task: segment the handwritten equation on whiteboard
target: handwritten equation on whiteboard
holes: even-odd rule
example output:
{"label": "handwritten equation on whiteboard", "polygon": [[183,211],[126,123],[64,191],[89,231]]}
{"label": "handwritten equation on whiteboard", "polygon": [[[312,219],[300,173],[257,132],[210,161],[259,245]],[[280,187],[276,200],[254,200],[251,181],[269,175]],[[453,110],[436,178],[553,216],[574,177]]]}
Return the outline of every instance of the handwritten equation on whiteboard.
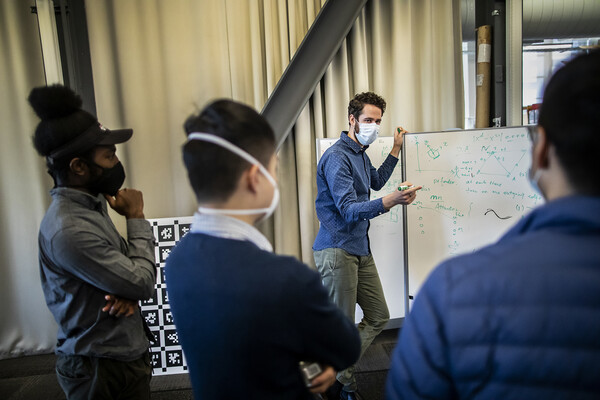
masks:
{"label": "handwritten equation on whiteboard", "polygon": [[525,127],[414,134],[405,135],[406,176],[408,181],[423,186],[412,206],[407,207],[409,278],[410,295],[414,295],[431,270],[444,259],[454,255],[472,251],[494,242],[528,212],[543,202],[543,198],[531,188],[528,178],[531,144]]}

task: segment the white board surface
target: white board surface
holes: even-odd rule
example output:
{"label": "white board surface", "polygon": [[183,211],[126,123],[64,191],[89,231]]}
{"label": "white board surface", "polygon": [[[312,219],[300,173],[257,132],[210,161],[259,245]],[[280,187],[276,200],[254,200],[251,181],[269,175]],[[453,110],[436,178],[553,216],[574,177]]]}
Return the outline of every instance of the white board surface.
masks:
{"label": "white board surface", "polygon": [[[395,206],[388,212],[370,220],[369,236],[371,249],[381,280],[391,319],[403,318],[405,314],[405,277],[404,254],[403,219],[401,206]],[[381,165],[393,147],[393,137],[380,137],[368,147],[367,152],[373,166],[377,168]],[[386,185],[380,191],[371,191],[371,200],[384,196],[397,188],[402,181],[402,173],[401,162],[399,161]],[[338,140],[338,138],[317,139],[317,162],[326,150]],[[356,322],[362,320],[362,311],[357,307]]]}
{"label": "white board surface", "polygon": [[531,146],[526,127],[488,129],[411,134],[406,134],[404,150],[406,179],[414,184],[423,186],[414,204],[406,208],[409,296],[413,297],[433,268],[446,258],[463,253],[471,252],[496,241],[523,216],[533,208],[543,203],[543,199],[530,185],[528,177]]}

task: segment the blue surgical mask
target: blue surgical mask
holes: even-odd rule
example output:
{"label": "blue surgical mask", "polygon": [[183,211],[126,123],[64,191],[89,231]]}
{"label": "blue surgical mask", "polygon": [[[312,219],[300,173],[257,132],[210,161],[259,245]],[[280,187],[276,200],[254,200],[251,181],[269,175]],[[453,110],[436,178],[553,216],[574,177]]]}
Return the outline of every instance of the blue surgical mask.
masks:
{"label": "blue surgical mask", "polygon": [[355,134],[358,141],[364,146],[369,145],[374,142],[377,138],[379,133],[379,126],[377,123],[363,124],[365,123],[359,125],[359,132]]}
{"label": "blue surgical mask", "polygon": [[204,207],[199,207],[198,212],[206,214],[246,215],[265,214],[256,223],[260,222],[271,216],[277,207],[279,202],[279,192],[277,184],[275,180],[268,171],[258,160],[248,153],[232,143],[213,134],[198,132],[188,134],[188,140],[197,140],[209,142],[225,148],[254,165],[258,166],[260,172],[264,175],[274,188],[274,193],[269,207],[256,209],[219,209]]}
{"label": "blue surgical mask", "polygon": [[540,188],[538,183],[540,178],[542,174],[542,170],[538,169],[533,175],[532,177],[531,173],[531,169],[530,168],[529,175],[530,179],[529,177],[530,184],[536,193],[543,197],[545,197],[544,196]]}

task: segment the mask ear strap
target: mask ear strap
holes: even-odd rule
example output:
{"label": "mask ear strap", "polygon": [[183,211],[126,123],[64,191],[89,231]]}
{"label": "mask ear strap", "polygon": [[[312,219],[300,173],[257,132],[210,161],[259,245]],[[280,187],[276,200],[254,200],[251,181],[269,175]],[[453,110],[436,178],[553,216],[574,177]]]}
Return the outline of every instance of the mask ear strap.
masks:
{"label": "mask ear strap", "polygon": [[269,181],[276,188],[276,183],[274,179],[264,166],[255,158],[248,153],[237,146],[226,140],[212,134],[205,133],[201,132],[193,132],[188,135],[188,141],[193,140],[197,140],[209,142],[216,144],[229,150],[247,161],[253,165],[257,165],[260,171]]}
{"label": "mask ear strap", "polygon": [[273,187],[277,187],[277,184],[273,177],[271,175],[262,164],[258,164],[258,166],[259,170],[266,179],[271,183]]}
{"label": "mask ear strap", "polygon": [[212,134],[205,133],[201,132],[193,132],[188,135],[188,141],[193,140],[197,140],[209,142],[216,144],[229,150],[247,161],[251,164],[257,164],[260,168],[263,165],[255,158],[237,146],[226,140]]}

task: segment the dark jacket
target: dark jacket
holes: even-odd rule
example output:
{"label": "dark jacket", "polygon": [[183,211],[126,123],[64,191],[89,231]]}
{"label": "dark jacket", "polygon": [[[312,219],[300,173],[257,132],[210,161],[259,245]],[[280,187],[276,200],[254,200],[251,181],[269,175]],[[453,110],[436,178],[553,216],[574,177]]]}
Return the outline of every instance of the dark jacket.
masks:
{"label": "dark jacket", "polygon": [[299,370],[299,360],[317,361],[341,370],[353,364],[359,358],[360,340],[354,324],[329,301],[319,275],[292,257],[280,256],[260,249],[251,242],[220,238],[198,233],[189,233],[181,241],[167,259],[166,274],[170,304],[178,334],[188,365],[195,399],[311,399],[310,395],[303,382]]}
{"label": "dark jacket", "polygon": [[413,308],[401,332],[388,377],[386,398],[472,399],[600,399],[600,197],[569,197],[556,200],[540,207],[524,218],[497,243],[472,254],[460,256],[443,263],[429,277],[416,298]]}
{"label": "dark jacket", "polygon": [[104,198],[100,196],[95,197],[73,188],[58,187],[51,191],[53,200],[42,221],[39,233],[39,257],[41,282],[47,304],[58,325],[56,354],[77,355],[111,358],[123,361],[133,361],[148,351],[149,343],[144,330],[144,323],[139,312],[129,317],[117,317],[101,310],[106,304],[105,295],[112,294],[129,299],[142,300],[152,296],[156,279],[156,271],[154,253],[154,237],[149,222],[143,219],[127,219],[128,241],[124,240],[119,234],[108,215]]}

